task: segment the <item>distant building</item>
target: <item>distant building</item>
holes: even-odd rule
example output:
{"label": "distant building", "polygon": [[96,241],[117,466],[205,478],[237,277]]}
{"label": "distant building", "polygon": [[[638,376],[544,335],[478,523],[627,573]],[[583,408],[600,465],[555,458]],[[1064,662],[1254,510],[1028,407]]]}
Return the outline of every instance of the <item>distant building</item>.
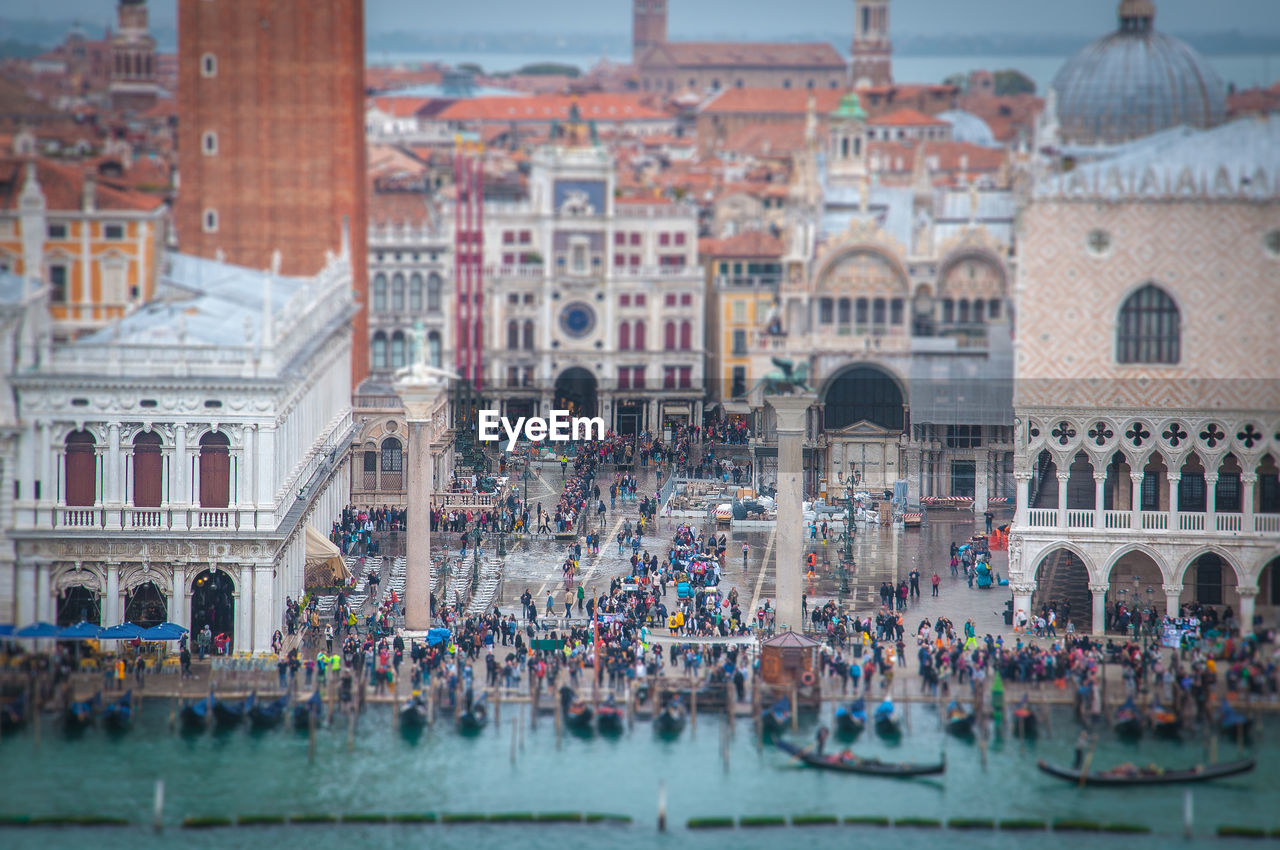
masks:
{"label": "distant building", "polygon": [[854,32],[851,52],[852,58],[851,83],[857,88],[888,86],[893,84],[892,65],[892,53],[889,24],[889,0],[855,0]]}
{"label": "distant building", "polygon": [[157,82],[156,43],[149,31],[146,0],[120,0],[118,8],[118,31],[111,39],[111,81],[108,87],[110,104],[113,109],[137,112],[144,112],[156,102],[161,90]]}

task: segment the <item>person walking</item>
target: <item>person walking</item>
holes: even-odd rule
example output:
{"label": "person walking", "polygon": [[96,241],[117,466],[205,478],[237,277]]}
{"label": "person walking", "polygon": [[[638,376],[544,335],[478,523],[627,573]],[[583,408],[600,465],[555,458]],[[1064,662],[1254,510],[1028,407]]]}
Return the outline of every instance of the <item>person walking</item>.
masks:
{"label": "person walking", "polygon": [[936,598],[940,596],[940,579],[939,575],[935,570],[932,575],[931,581],[932,589],[932,596]]}

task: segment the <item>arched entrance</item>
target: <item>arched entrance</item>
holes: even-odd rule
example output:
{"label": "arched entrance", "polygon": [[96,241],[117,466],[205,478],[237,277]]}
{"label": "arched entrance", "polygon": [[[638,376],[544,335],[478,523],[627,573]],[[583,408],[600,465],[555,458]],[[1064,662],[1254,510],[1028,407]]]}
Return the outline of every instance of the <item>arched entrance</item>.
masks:
{"label": "arched entrance", "polygon": [[1155,560],[1146,552],[1135,550],[1121,555],[1114,563],[1109,574],[1107,598],[1107,632],[1117,631],[1120,627],[1116,620],[1117,604],[1121,605],[1132,615],[1134,611],[1143,613],[1145,619],[1148,612],[1153,612],[1158,620],[1166,614],[1167,606],[1163,574]]}
{"label": "arched entrance", "polygon": [[830,382],[823,397],[825,408],[825,429],[838,430],[863,420],[893,431],[902,431],[904,422],[904,402],[902,392],[897,382],[885,371],[874,366],[860,365],[843,371]]}
{"label": "arched entrance", "polygon": [[207,623],[213,635],[225,634],[234,641],[235,588],[233,582],[227,573],[217,570],[207,570],[198,574],[193,581],[191,597],[191,632],[197,635]]}
{"label": "arched entrance", "polygon": [[1259,587],[1259,592],[1256,598],[1255,613],[1264,614],[1266,622],[1274,622],[1272,616],[1280,607],[1280,555],[1268,562],[1261,571],[1258,579]]}
{"label": "arched entrance", "polygon": [[598,395],[598,385],[594,376],[586,368],[574,367],[563,371],[555,382],[555,409],[570,411],[571,415],[593,417],[597,415]]}
{"label": "arched entrance", "polygon": [[63,627],[75,625],[83,621],[101,626],[101,606],[100,597],[97,592],[82,586],[74,586],[65,589],[58,595],[56,625]]}
{"label": "arched entrance", "polygon": [[1239,601],[1236,569],[1225,559],[1215,552],[1205,552],[1194,559],[1187,567],[1182,577],[1183,590],[1179,601],[1184,605],[1200,609],[1202,617],[1206,608],[1214,610],[1212,617],[1221,618],[1228,606],[1235,614],[1239,615]]}
{"label": "arched entrance", "polygon": [[146,628],[152,627],[168,620],[167,598],[157,585],[151,582],[144,582],[125,594],[125,621]]}
{"label": "arched entrance", "polygon": [[1056,611],[1056,630],[1059,635],[1063,634],[1069,621],[1074,622],[1076,633],[1091,633],[1093,628],[1092,596],[1089,587],[1089,574],[1080,556],[1064,548],[1056,548],[1043,556],[1036,572],[1036,587],[1032,600],[1032,610],[1027,612],[1029,617],[1040,614],[1046,608]]}

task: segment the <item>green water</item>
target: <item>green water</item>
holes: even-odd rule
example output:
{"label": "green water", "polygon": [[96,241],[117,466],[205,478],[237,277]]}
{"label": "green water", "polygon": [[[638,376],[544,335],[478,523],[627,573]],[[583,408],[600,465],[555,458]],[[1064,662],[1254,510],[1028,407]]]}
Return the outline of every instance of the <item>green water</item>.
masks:
{"label": "green water", "polygon": [[[24,847],[253,846],[399,846],[427,835],[433,847],[485,847],[518,841],[525,846],[654,846],[655,840],[685,847],[752,846],[847,846],[854,836],[882,835],[901,847],[934,847],[941,836],[973,846],[964,833],[839,827],[704,833],[687,833],[684,822],[697,816],[820,813],[927,817],[1070,818],[1143,824],[1167,836],[1181,834],[1183,792],[1181,788],[1081,789],[1039,773],[1036,758],[1069,764],[1077,728],[1065,712],[1055,715],[1054,734],[1028,746],[1016,740],[992,741],[985,770],[977,746],[945,736],[931,707],[914,706],[911,729],[896,746],[867,733],[853,746],[860,753],[895,760],[932,761],[945,751],[948,772],[942,777],[902,781],[834,774],[798,767],[770,746],[759,751],[741,720],[730,744],[727,772],[721,749],[723,718],[708,714],[673,743],[657,739],[646,722],[616,739],[565,734],[558,748],[551,717],[541,717],[536,733],[525,724],[523,746],[511,764],[512,707],[503,712],[503,725],[463,738],[443,721],[412,744],[394,731],[389,707],[374,707],[361,720],[350,753],[345,727],[319,730],[314,763],[309,763],[307,738],[287,729],[189,737],[167,731],[168,704],[147,703],[133,731],[117,738],[93,728],[72,740],[47,721],[38,751],[30,727],[0,743],[0,812],[8,814],[102,814],[150,824],[155,780],[165,779],[167,830],[159,836],[141,828],[52,830],[7,829],[0,832],[0,847]],[[176,829],[183,816],[330,812],[555,812],[620,812],[636,819],[633,825],[485,825],[301,826],[199,832]],[[1251,774],[1194,787],[1197,831],[1206,837],[1219,823],[1280,827],[1280,768],[1263,747],[1260,768]],[[1093,760],[1097,768],[1125,760],[1185,767],[1204,759],[1203,742],[1169,743],[1147,738],[1133,746],[1103,737]],[[663,779],[667,786],[669,834],[659,837],[655,828],[658,786]],[[1156,839],[1086,837],[1091,846],[1156,847]],[[1026,835],[981,833],[980,846],[1025,846]],[[1038,835],[1037,844],[1079,843],[1070,835]],[[1236,758],[1236,745],[1220,741],[1219,760]],[[812,724],[799,733],[811,740]]]}

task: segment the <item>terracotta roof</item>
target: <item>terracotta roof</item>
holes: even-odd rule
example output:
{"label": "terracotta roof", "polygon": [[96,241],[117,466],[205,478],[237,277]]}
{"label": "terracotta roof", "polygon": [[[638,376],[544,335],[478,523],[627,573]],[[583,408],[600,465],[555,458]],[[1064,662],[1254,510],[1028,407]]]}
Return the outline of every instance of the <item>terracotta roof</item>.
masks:
{"label": "terracotta roof", "polygon": [[669,42],[652,47],[639,61],[641,67],[668,64],[684,67],[756,67],[830,69],[845,70],[845,59],[828,43],[785,43],[754,42],[742,43],[716,42]]}
{"label": "terracotta roof", "polygon": [[[36,161],[37,179],[46,198],[46,208],[51,211],[63,211],[80,210],[82,205],[84,177],[83,165],[65,164],[38,157]],[[98,177],[95,192],[95,205],[98,210],[131,211],[151,211],[165,204],[161,198],[135,190],[120,182]],[[25,158],[5,157],[0,159],[0,209],[16,209],[21,191],[25,182]]]}
{"label": "terracotta roof", "polygon": [[815,109],[818,115],[828,114],[837,108],[845,91],[830,89],[735,88],[725,90],[704,105],[700,111],[707,114],[779,114],[806,115],[809,98],[813,96]]}
{"label": "terracotta roof", "polygon": [[871,125],[882,126],[947,126],[947,121],[931,117],[911,108],[901,108],[882,116],[870,119],[867,123]]}
{"label": "terracotta roof", "polygon": [[785,247],[781,239],[764,230],[745,231],[726,238],[708,238],[699,241],[699,255],[710,258],[779,258],[784,253]]}
{"label": "terracotta roof", "polygon": [[419,225],[429,222],[431,218],[428,203],[424,194],[413,192],[383,192],[369,191],[368,196],[368,218],[371,223],[380,224],[395,224],[406,223]]}
{"label": "terracotta roof", "polygon": [[802,123],[792,121],[787,123],[753,124],[744,127],[730,135],[725,141],[717,146],[718,151],[742,154],[756,157],[773,156],[786,156],[803,149],[805,145],[805,129]]}
{"label": "terracotta roof", "polygon": [[612,121],[645,120],[662,120],[670,116],[646,103],[647,96],[630,94],[590,93],[579,96],[559,95],[541,95],[525,97],[480,97],[456,101],[441,111],[437,118],[449,121],[543,121],[567,119],[572,104],[576,101],[583,120]]}
{"label": "terracotta roof", "polygon": [[[922,143],[926,162],[935,176],[940,174],[949,176],[958,172],[969,174],[996,172],[1001,168],[1007,153],[1002,149],[981,146],[966,142],[948,141],[930,141]],[[896,142],[872,141],[868,146],[868,151],[873,161],[880,158],[876,173],[910,175],[914,168],[917,146]]]}
{"label": "terracotta roof", "polygon": [[397,117],[409,117],[415,115],[421,108],[432,100],[431,98],[415,97],[393,97],[389,96],[372,98],[374,107],[387,114]]}

